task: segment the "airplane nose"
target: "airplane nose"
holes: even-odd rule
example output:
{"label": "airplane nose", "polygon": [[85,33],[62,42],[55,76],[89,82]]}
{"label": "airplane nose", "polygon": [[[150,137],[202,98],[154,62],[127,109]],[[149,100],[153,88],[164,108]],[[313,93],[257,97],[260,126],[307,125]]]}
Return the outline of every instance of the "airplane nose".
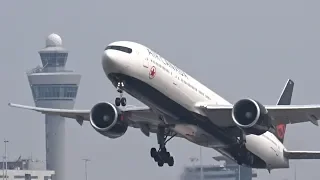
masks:
{"label": "airplane nose", "polygon": [[118,61],[116,57],[116,52],[108,50],[106,50],[103,52],[102,59],[102,64],[104,68],[106,68],[110,69],[111,68],[115,68],[119,62]]}
{"label": "airplane nose", "polygon": [[111,63],[113,60],[114,62],[114,57],[112,57],[112,53],[111,55],[110,51],[106,50],[103,52],[102,59],[102,61],[103,65],[107,65]]}
{"label": "airplane nose", "polygon": [[121,62],[117,53],[117,52],[110,50],[106,50],[103,52],[102,59],[102,64],[104,71],[108,74],[114,72],[118,72],[122,67]]}

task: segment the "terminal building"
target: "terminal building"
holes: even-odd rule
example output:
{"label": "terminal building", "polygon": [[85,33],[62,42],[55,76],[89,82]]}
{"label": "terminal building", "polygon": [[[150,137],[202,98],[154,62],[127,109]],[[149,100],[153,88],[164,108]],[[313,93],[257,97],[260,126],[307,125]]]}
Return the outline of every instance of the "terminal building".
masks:
{"label": "terminal building", "polygon": [[[35,68],[28,72],[27,73],[28,78],[34,101],[35,105],[38,107],[64,109],[73,109],[80,82],[81,75],[73,72],[72,70],[66,70],[65,66],[67,62],[68,52],[63,46],[61,37],[56,34],[51,34],[47,37],[45,47],[38,52],[40,56],[42,65]],[[55,115],[45,115],[45,129],[46,151],[46,169],[55,171],[55,174],[52,180],[65,180],[65,118]]]}
{"label": "terminal building", "polygon": [[0,179],[7,180],[51,180],[54,175],[54,171],[52,171],[46,170],[46,167],[45,162],[36,160],[28,159],[23,159],[19,158],[18,160],[9,162],[0,162]]}
{"label": "terminal building", "polygon": [[185,167],[180,179],[183,180],[253,180],[251,179],[257,177],[257,173],[253,172],[251,168],[240,166],[228,158],[223,156],[214,157],[214,159],[220,162],[223,161],[223,165],[210,165],[202,166],[202,179],[201,176],[201,166],[197,165],[198,166],[193,166]]}

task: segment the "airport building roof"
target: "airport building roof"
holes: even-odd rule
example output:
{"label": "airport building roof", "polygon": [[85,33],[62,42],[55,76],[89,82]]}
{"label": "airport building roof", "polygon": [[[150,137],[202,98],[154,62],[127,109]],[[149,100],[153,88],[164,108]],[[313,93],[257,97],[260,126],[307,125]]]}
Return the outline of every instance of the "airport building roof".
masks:
{"label": "airport building roof", "polygon": [[219,165],[216,164],[212,165],[198,165],[188,166],[184,168],[184,171],[181,176],[181,180],[200,180],[201,172],[201,168],[202,170],[203,176],[203,180],[225,179],[226,180],[239,180],[239,178],[242,180],[250,180],[255,177],[257,177],[257,173],[252,171],[252,170],[253,169],[240,166],[228,158],[223,156],[217,156],[219,157],[214,157],[215,160],[219,161]]}
{"label": "airport building roof", "polygon": [[[20,157],[17,159],[18,160],[5,162],[5,161],[0,162],[0,179],[9,180],[51,180],[53,175],[56,173],[53,171],[46,170],[46,166],[45,161],[35,160],[30,158],[24,159]],[[6,162],[7,164],[7,168],[5,168],[6,166]]]}

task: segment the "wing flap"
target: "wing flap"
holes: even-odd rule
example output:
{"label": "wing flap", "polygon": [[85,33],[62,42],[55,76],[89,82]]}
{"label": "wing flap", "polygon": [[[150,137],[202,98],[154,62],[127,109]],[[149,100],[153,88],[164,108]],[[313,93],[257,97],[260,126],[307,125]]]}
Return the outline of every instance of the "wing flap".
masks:
{"label": "wing flap", "polygon": [[320,159],[320,151],[284,151],[284,156],[289,159]]}

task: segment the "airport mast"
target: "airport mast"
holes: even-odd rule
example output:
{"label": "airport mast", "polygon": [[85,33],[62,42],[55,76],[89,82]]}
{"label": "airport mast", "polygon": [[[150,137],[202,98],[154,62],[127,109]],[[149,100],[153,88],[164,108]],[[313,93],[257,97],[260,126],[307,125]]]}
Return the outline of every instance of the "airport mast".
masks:
{"label": "airport mast", "polygon": [[[65,70],[65,65],[67,61],[68,52],[62,45],[62,41],[59,35],[55,34],[50,34],[46,40],[46,47],[40,50],[39,53],[41,59],[42,65],[35,68],[28,72],[27,74],[33,97],[36,107],[73,109],[78,89],[80,83],[81,75],[69,70]],[[45,115],[45,130],[46,152],[46,169],[55,171],[55,174],[52,178],[52,180],[65,180],[65,118],[55,115]]]}

